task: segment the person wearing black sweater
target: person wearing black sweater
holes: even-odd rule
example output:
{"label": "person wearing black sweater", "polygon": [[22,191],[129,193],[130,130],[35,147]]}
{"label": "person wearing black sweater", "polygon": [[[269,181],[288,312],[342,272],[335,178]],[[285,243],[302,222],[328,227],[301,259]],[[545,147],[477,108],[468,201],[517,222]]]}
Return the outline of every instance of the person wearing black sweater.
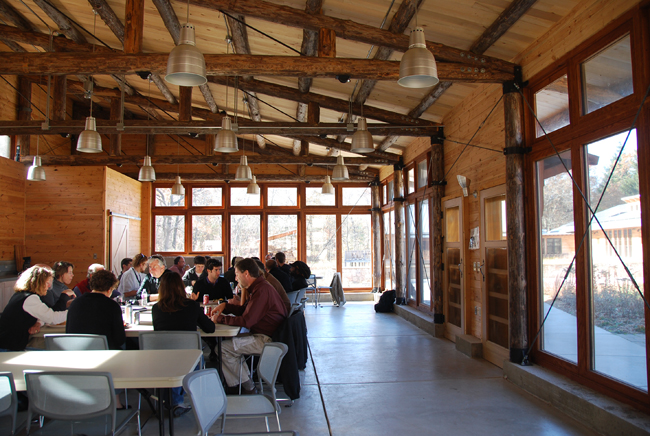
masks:
{"label": "person wearing black sweater", "polygon": [[210,300],[215,300],[222,299],[226,300],[233,297],[233,293],[229,283],[225,279],[220,276],[222,266],[221,261],[215,258],[211,258],[206,263],[205,269],[206,275],[201,277],[194,285],[191,298],[194,300],[202,301],[205,294],[209,295]]}
{"label": "person wearing black sweater", "polygon": [[[187,298],[181,277],[177,274],[163,274],[160,280],[160,285],[158,289],[158,300],[152,309],[153,326],[155,331],[196,331],[198,325],[205,332],[210,333],[215,331],[215,325],[204,313],[198,302]],[[172,409],[174,416],[180,416],[188,412],[189,408],[183,407],[183,388],[172,388]]]}
{"label": "person wearing black sweater", "polygon": [[278,280],[287,293],[292,291],[292,280],[291,276],[279,268],[275,260],[271,259],[266,261],[266,271],[272,275]]}
{"label": "person wearing black sweater", "polygon": [[126,338],[121,308],[118,303],[110,299],[111,294],[118,284],[117,279],[113,273],[105,270],[101,270],[94,273],[91,278],[89,284],[91,292],[81,295],[72,302],[68,311],[66,327],[66,333],[90,334],[103,335],[107,338],[109,349],[119,350],[124,348]]}

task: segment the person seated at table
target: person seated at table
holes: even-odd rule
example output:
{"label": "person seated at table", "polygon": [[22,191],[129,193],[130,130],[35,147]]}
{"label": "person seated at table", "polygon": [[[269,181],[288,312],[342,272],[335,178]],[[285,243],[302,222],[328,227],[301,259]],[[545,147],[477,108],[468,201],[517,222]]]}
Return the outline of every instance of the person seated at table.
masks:
{"label": "person seated at table", "polygon": [[183,277],[185,273],[189,268],[188,264],[186,266],[185,260],[183,256],[177,256],[174,260],[174,265],[169,270],[178,274],[182,277]]}
{"label": "person seated at table", "polygon": [[137,292],[137,299],[141,299],[143,291],[146,291],[148,297],[148,301],[156,301],[158,297],[158,289],[161,277],[166,273],[171,273],[171,271],[166,268],[166,263],[164,259],[161,255],[155,254],[149,258],[147,264],[149,268],[149,273],[142,282]]}
{"label": "person seated at table", "polygon": [[[286,290],[281,282],[268,271],[267,271],[263,262],[257,261],[258,266],[263,274],[265,279],[270,283],[277,292],[281,299],[286,309],[286,313],[289,314],[291,309],[291,303],[287,294]],[[267,262],[276,262],[271,260]]]}
{"label": "person seated at table", "polygon": [[[158,299],[152,310],[153,327],[155,331],[196,331],[197,327],[207,333],[215,332],[215,324],[206,315],[198,302],[187,298],[180,275],[167,273],[162,275],[158,292]],[[180,416],[188,412],[189,408],[183,407],[183,394],[182,388],[173,388],[172,393],[172,411],[175,416]]]}
{"label": "person seated at table", "polygon": [[36,265],[29,268],[22,273],[15,284],[13,294],[0,316],[0,351],[21,351],[25,349],[28,343],[30,334],[39,333],[41,325],[48,324],[59,324],[66,321],[68,310],[55,312],[43,302],[39,296],[44,296],[52,285],[54,278],[54,273],[48,265]]}
{"label": "person seated at table", "polygon": [[308,265],[301,261],[295,261],[290,267],[292,282],[292,291],[297,291],[304,288],[308,287],[307,279],[309,279],[311,275],[311,271]]}
{"label": "person seated at table", "polygon": [[265,270],[278,280],[284,288],[285,292],[292,292],[292,280],[290,275],[286,273],[277,266],[277,262],[274,260],[267,260],[265,266]]}
{"label": "person seated at table", "polygon": [[145,271],[148,259],[146,255],[141,253],[134,256],[131,268],[125,272],[123,274],[118,287],[117,290],[124,298],[135,298],[139,288],[146,277]]}
{"label": "person seated at table", "polygon": [[123,258],[121,262],[121,271],[117,278],[121,281],[123,274],[131,268],[133,263],[133,259],[131,258]]}
{"label": "person seated at table", "polygon": [[62,311],[66,310],[70,303],[71,299],[75,298],[75,294],[69,287],[70,284],[74,276],[73,270],[74,266],[71,262],[60,261],[55,263],[53,267],[54,275],[54,280],[49,290],[48,289],[46,294],[40,297],[44,303],[55,311]]}
{"label": "person seated at table", "polygon": [[183,277],[183,282],[185,286],[194,286],[196,282],[202,277],[204,270],[206,262],[206,258],[203,256],[194,256],[194,266],[186,271]]}
{"label": "person seated at table", "polygon": [[90,279],[94,273],[100,270],[104,270],[106,268],[102,265],[96,263],[89,266],[86,279],[76,284],[73,290],[77,298],[84,294],[92,292],[89,286]]}
{"label": "person seated at table", "polygon": [[205,267],[206,275],[198,280],[195,284],[191,295],[191,299],[196,300],[203,301],[203,296],[207,294],[210,300],[229,299],[233,297],[233,293],[229,283],[224,278],[220,277],[222,265],[220,260],[215,258],[210,258],[206,263]]}
{"label": "person seated at table", "polygon": [[224,274],[224,279],[229,283],[235,283],[235,285],[237,285],[237,281],[235,271],[235,266],[238,261],[243,259],[244,258],[238,256],[234,256],[231,261],[231,268],[228,269]]}
{"label": "person seated at table", "polygon": [[282,252],[277,252],[275,256],[275,258],[278,268],[290,275],[290,267],[291,266],[286,263],[286,255]]}
{"label": "person seated at table", "polygon": [[[242,354],[260,354],[264,344],[271,341],[271,337],[275,331],[286,317],[286,309],[278,294],[266,280],[254,260],[247,258],[236,263],[235,268],[237,280],[244,287],[248,289],[249,295],[247,303],[243,306],[223,303],[216,307],[212,314],[212,320],[217,323],[235,326],[246,327],[252,335],[244,337],[238,337],[224,341],[222,346],[223,362],[223,370],[227,386],[228,393],[237,393],[239,381],[240,358]],[[245,362],[242,371],[242,392],[246,394],[255,393],[255,385],[249,377],[249,371]],[[224,316],[224,314],[232,314],[235,316]]]}
{"label": "person seated at table", "polygon": [[109,349],[116,350],[124,349],[126,338],[121,306],[110,298],[113,291],[118,285],[118,280],[112,272],[104,270],[100,270],[91,275],[90,284],[91,291],[74,300],[69,307],[66,326],[66,333],[90,334],[103,335],[107,338]]}

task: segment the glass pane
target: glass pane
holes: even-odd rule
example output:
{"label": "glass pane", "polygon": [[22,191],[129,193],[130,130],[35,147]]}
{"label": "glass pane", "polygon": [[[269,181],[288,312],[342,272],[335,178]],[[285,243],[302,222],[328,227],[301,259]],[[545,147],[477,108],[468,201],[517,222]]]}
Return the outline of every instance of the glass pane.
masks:
{"label": "glass pane", "polygon": [[506,210],[505,195],[485,199],[485,209],[486,241],[504,241],[507,239],[506,224]]}
{"label": "glass pane", "polygon": [[247,194],[247,187],[230,187],[230,196],[231,194],[230,202],[231,206],[260,206],[260,201],[261,195],[255,195]]}
{"label": "glass pane", "polygon": [[260,257],[260,215],[231,215],[231,226],[230,230],[231,252],[231,256],[252,257]]}
{"label": "glass pane", "polygon": [[394,240],[393,236],[394,230],[392,219],[392,211],[384,214],[384,246],[383,250],[384,252],[383,256],[384,274],[384,290],[394,289],[393,285],[395,272],[394,263]]}
{"label": "glass pane", "polygon": [[427,173],[428,169],[427,165],[427,161],[426,160],[418,163],[418,188],[423,188],[427,186],[428,184],[428,180]]}
{"label": "glass pane", "polygon": [[352,187],[346,188],[345,186],[342,190],[342,204],[345,206],[371,206],[371,191],[369,187]]}
{"label": "glass pane", "polygon": [[294,262],[297,258],[297,224],[298,222],[297,215],[268,215],[268,251],[272,253],[285,252],[287,262]]}
{"label": "glass pane", "polygon": [[459,248],[447,248],[447,259],[449,271],[448,276],[448,287],[447,291],[448,299],[448,322],[458,327],[462,327],[462,300],[461,285],[460,258],[461,254]]}
{"label": "glass pane", "polygon": [[429,305],[431,304],[431,284],[432,280],[431,276],[430,259],[430,239],[429,216],[429,200],[423,200],[420,204],[420,216],[419,237],[421,258],[420,267],[420,278],[419,287],[421,295],[420,300],[422,304]]}
{"label": "glass pane", "polygon": [[488,340],[497,344],[505,348],[509,348],[508,332],[509,314],[507,248],[486,248],[486,254],[485,277],[488,296],[488,305],[487,309],[488,323]]}
{"label": "glass pane", "polygon": [[[641,231],[641,220],[636,132],[632,131],[607,188],[603,193],[604,186],[625,140],[626,132],[588,145],[587,149],[589,166],[590,203],[593,210],[601,200],[596,215],[613,245],[606,240],[603,230],[595,220],[591,225],[590,241],[591,247],[593,325],[594,351],[594,370],[646,391],[647,385],[644,304],[632,281],[625,270],[622,261],[628,267],[635,282],[642,287],[644,282],[643,269],[643,245]],[[621,256],[622,262],[617,258],[616,253]]]}
{"label": "glass pane", "polygon": [[543,128],[543,130],[536,122],[536,137],[540,137],[544,134],[544,129],[548,133],[552,132],[570,124],[569,115],[569,103],[567,79],[567,75],[564,75],[535,94],[535,112]]}
{"label": "glass pane", "polygon": [[212,188],[206,187],[201,188],[192,188],[192,206],[197,207],[222,207],[222,202],[223,193],[221,187]]}
{"label": "glass pane", "polygon": [[182,215],[157,215],[155,218],[155,252],[184,252],[185,222],[185,217]]}
{"label": "glass pane", "polygon": [[0,155],[1,157],[10,158],[11,156],[11,140],[10,136],[4,135],[0,135]]}
{"label": "glass pane", "polygon": [[582,64],[584,105],[584,112],[589,113],[616,101],[633,93],[633,84],[630,39],[629,34]]}
{"label": "glass pane", "polygon": [[407,296],[408,299],[416,300],[417,296],[416,290],[417,288],[417,279],[416,270],[417,264],[416,243],[415,212],[415,205],[410,203],[405,211],[407,218],[407,230],[408,234],[407,245],[407,285],[408,283]]}
{"label": "glass pane", "polygon": [[368,288],[372,287],[371,255],[371,217],[368,213],[363,215],[349,215],[343,218],[344,222],[341,225],[343,263],[342,280],[344,288]]}
{"label": "glass pane", "polygon": [[393,181],[389,181],[387,185],[387,202],[392,202],[394,198],[394,183]]}
{"label": "glass pane", "polygon": [[267,202],[268,206],[297,206],[297,188],[285,187],[269,187],[267,190],[268,201]]}
{"label": "glass pane", "polygon": [[192,250],[199,252],[205,251],[212,252],[222,252],[222,215],[192,215]]}
{"label": "glass pane", "polygon": [[412,168],[407,171],[407,193],[413,193],[415,190],[415,172],[414,168]]}
{"label": "glass pane", "polygon": [[323,277],[322,283],[325,287],[330,284],[333,276],[337,269],[337,251],[336,228],[336,215],[306,215],[306,237],[307,263],[314,275]]}
{"label": "glass pane", "polygon": [[388,203],[387,190],[387,185],[383,185],[383,197],[384,203],[382,204],[386,204]]}
{"label": "glass pane", "polygon": [[446,217],[445,224],[446,228],[445,237],[447,242],[460,242],[459,225],[459,207],[455,207],[451,208],[446,208]]}
{"label": "glass pane", "polygon": [[185,204],[185,196],[171,195],[171,188],[155,188],[155,207],[183,207]]}
{"label": "glass pane", "polygon": [[[541,256],[542,319],[548,313],[550,305],[567,273],[575,253],[573,211],[572,182],[557,156],[552,156],[537,163],[538,180],[543,181],[538,187],[539,216]],[[546,322],[542,335],[542,349],[573,362],[577,362],[577,337],[575,264],[573,265]],[[570,152],[560,154],[566,166],[571,169]],[[556,241],[560,244],[559,249],[548,250],[548,247],[556,247]]]}
{"label": "glass pane", "polygon": [[336,194],[332,195],[324,195],[320,192],[323,192],[321,187],[318,188],[308,187],[306,189],[306,206],[335,206]]}

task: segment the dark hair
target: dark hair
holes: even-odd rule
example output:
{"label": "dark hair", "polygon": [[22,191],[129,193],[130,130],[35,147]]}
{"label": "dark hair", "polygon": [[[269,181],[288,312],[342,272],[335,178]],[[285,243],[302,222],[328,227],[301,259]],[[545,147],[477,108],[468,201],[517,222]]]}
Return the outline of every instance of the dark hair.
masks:
{"label": "dark hair", "polygon": [[239,256],[234,256],[231,261],[231,266],[234,267],[235,267],[236,261],[238,257]]}
{"label": "dark hair", "polygon": [[275,258],[280,264],[284,264],[286,261],[286,257],[284,253],[282,252],[278,252],[277,254],[276,252]]}
{"label": "dark hair", "polygon": [[256,278],[260,276],[260,270],[257,264],[254,260],[250,258],[239,260],[235,266],[236,270],[237,269],[241,272],[248,271],[251,276],[252,277]]}
{"label": "dark hair", "polygon": [[131,258],[123,258],[121,262],[121,267],[127,266],[134,260]]}
{"label": "dark hair", "polygon": [[74,267],[72,263],[64,261],[57,261],[53,266],[54,276],[57,280],[58,279],[64,274],[68,272],[69,267],[75,268]]}
{"label": "dark hair", "polygon": [[144,263],[148,260],[147,256],[141,253],[136,255],[135,255],[133,259],[133,267],[138,267]]}
{"label": "dark hair", "polygon": [[181,256],[177,256],[174,260],[174,265],[177,265],[181,258],[184,258]]}
{"label": "dark hair", "polygon": [[106,292],[115,288],[119,282],[115,276],[111,271],[104,270],[100,270],[95,272],[90,279],[89,284],[91,290],[101,292]]}
{"label": "dark hair", "polygon": [[266,269],[270,270],[278,266],[275,260],[271,259],[270,258],[267,262],[266,260]]}
{"label": "dark hair", "polygon": [[200,256],[195,256],[193,261],[194,265],[201,264],[201,265],[205,265],[206,261],[205,257],[198,255]]}
{"label": "dark hair", "polygon": [[215,258],[212,258],[206,261],[205,268],[207,270],[211,270],[215,268],[216,267],[222,267],[222,263],[219,259]]}
{"label": "dark hair", "polygon": [[264,274],[265,270],[265,268],[264,263],[260,260],[255,260],[256,264],[257,264],[261,274]]}
{"label": "dark hair", "polygon": [[168,274],[163,274],[160,279],[160,284],[158,290],[158,299],[157,304],[159,309],[164,312],[175,312],[183,308],[187,303],[187,299],[182,280],[179,274],[170,273]]}

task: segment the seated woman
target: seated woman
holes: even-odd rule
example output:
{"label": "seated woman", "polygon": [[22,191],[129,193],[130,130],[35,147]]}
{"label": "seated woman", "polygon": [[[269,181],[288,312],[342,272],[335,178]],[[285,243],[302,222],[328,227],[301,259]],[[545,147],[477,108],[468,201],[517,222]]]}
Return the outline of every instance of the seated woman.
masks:
{"label": "seated woman", "polygon": [[[163,274],[160,279],[160,284],[158,290],[158,299],[152,310],[153,326],[155,331],[196,331],[198,325],[205,332],[210,333],[215,331],[215,325],[204,313],[198,302],[187,298],[181,277],[177,274]],[[183,407],[183,388],[172,388],[172,403],[174,416],[180,416],[188,412],[189,408]]]}
{"label": "seated woman", "polygon": [[4,351],[21,351],[25,349],[29,340],[29,335],[39,332],[42,324],[59,324],[66,321],[67,311],[54,312],[51,308],[41,301],[40,297],[46,295],[54,280],[53,270],[47,265],[35,265],[22,273],[18,279],[14,288],[15,292],[9,301],[0,318],[0,349]]}
{"label": "seated woman", "polygon": [[89,282],[91,292],[83,294],[74,300],[69,307],[66,326],[66,333],[93,334],[107,336],[109,349],[116,350],[124,349],[126,337],[122,315],[122,311],[119,304],[109,298],[119,283],[112,271],[100,270],[93,274]]}

